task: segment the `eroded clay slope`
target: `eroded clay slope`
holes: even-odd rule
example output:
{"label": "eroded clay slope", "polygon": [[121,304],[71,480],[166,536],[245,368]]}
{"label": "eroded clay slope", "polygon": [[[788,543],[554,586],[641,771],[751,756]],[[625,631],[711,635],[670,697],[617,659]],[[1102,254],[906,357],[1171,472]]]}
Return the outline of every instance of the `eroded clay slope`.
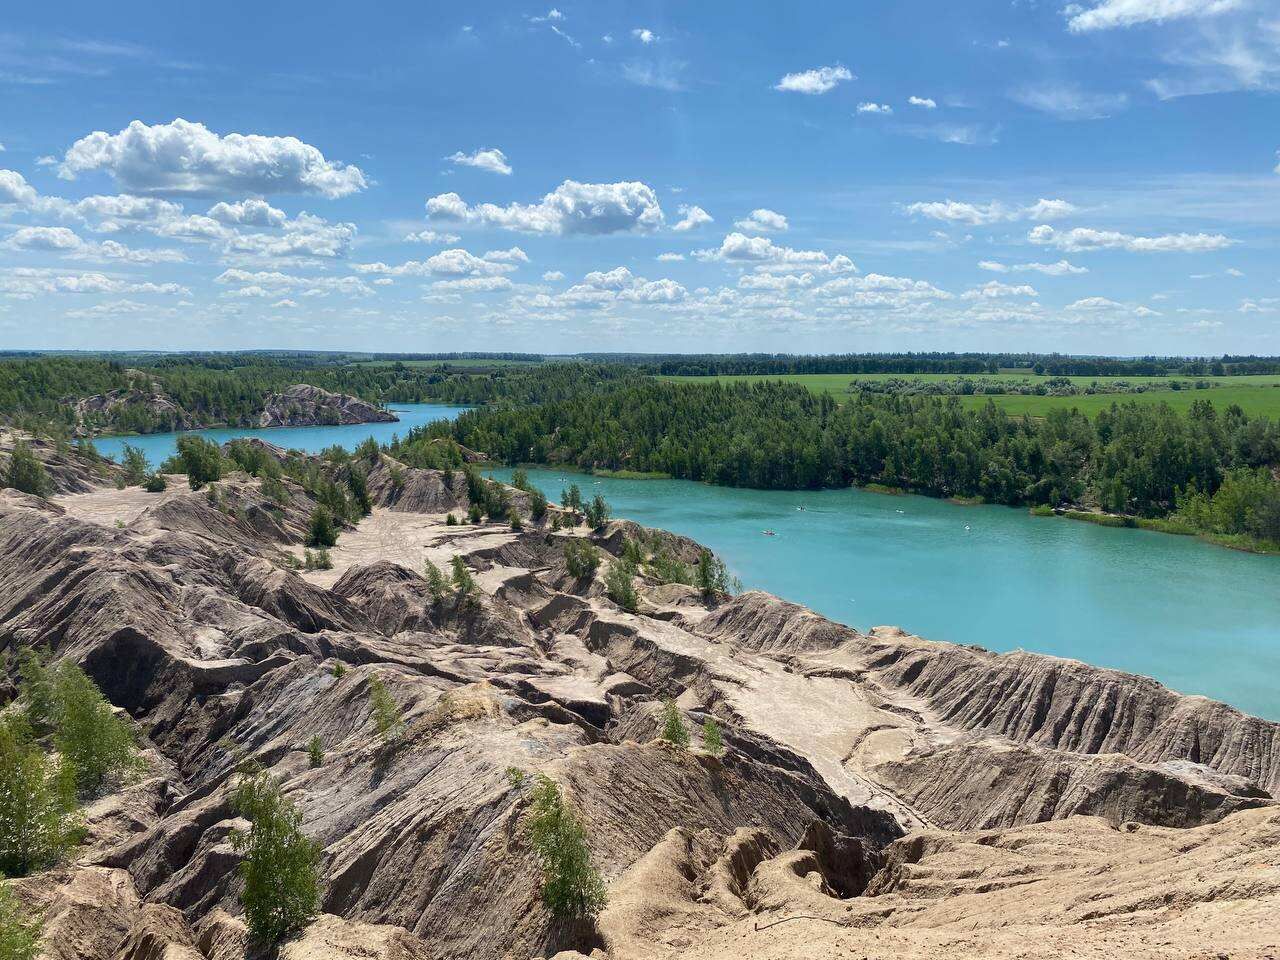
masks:
{"label": "eroded clay slope", "polygon": [[[1044,928],[1046,943],[1110,944],[1082,899],[1099,893],[1085,878],[1143,865],[1110,894],[1106,916],[1189,949],[1215,933],[1253,945],[1252,918],[1275,906],[1276,879],[1261,852],[1273,847],[1276,725],[1121,674],[1025,653],[1000,656],[882,631],[867,636],[763,593],[705,599],[691,587],[640,580],[638,612],[625,612],[605,596],[603,573],[630,539],[690,560],[701,551],[694,542],[616,521],[600,532],[445,523],[468,505],[462,476],[410,469],[383,460],[367,465],[375,512],[341,534],[330,571],[295,570],[312,498],[290,481],[287,504],[267,500],[257,480],[240,474],[193,493],[177,477],[159,496],[95,485],[49,502],[8,493],[0,501],[0,645],[38,645],[83,664],[110,698],[136,720],[150,758],[145,778],[96,805],[78,861],[21,882],[24,894],[46,909],[49,958],[240,960],[245,954],[229,792],[237,765],[251,757],[281,778],[323,851],[324,913],[282,957],[530,958],[568,949],[629,957],[812,956],[878,935],[909,956],[976,939],[964,924],[994,931],[1007,895],[1026,929]],[[540,902],[540,873],[519,827],[527,795],[507,774],[510,768],[554,776],[580,811],[612,902],[595,927],[555,923]],[[1186,899],[1189,880],[1175,869],[1179,846],[1204,852],[1195,934],[1159,915],[1136,892],[1141,884]],[[660,701],[670,698],[694,725],[714,715],[726,730],[722,757],[657,742]],[[423,573],[426,560],[445,568],[460,556],[479,584],[474,602],[435,601]],[[377,734],[369,706],[372,681],[384,683],[404,713],[403,732],[387,741]],[[566,542],[589,535],[607,556],[595,576],[574,577],[564,561]],[[1237,907],[1210,912],[1213,871],[1234,856],[1250,870],[1222,896]],[[319,736],[325,760],[312,769],[304,745]],[[799,912],[835,922],[792,921]]]}

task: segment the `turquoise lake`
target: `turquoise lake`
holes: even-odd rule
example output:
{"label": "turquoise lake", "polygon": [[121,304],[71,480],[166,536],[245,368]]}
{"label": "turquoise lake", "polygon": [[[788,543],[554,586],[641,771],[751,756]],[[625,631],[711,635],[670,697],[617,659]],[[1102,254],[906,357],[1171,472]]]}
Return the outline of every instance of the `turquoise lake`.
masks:
{"label": "turquoise lake", "polygon": [[[921,636],[1004,651],[1019,648],[1062,656],[1154,677],[1175,690],[1218,698],[1259,716],[1280,720],[1280,560],[1227,550],[1190,538],[1029,516],[1026,511],[996,506],[967,507],[922,497],[881,495],[852,489],[811,492],[782,492],[719,488],[687,481],[596,478],[557,470],[529,470],[530,479],[556,502],[567,483],[577,482],[587,496],[602,492],[617,515],[691,536],[717,552],[747,588],[764,589],[858,628],[892,623]],[[392,405],[401,422],[337,427],[209,430],[197,432],[219,441],[252,434],[286,447],[315,452],[336,443],[351,448],[370,435],[384,442],[418,424],[455,416],[463,408],[430,404]],[[117,457],[125,441],[140,446],[156,464],[174,452],[177,434],[96,440],[100,452]],[[510,470],[496,469],[493,475],[509,480]]]}
{"label": "turquoise lake", "polygon": [[[399,418],[399,422],[339,426],[203,429],[190,432],[220,443],[240,437],[257,437],[286,448],[315,453],[335,444],[351,449],[370,436],[382,443],[389,442],[394,435],[404,436],[413,427],[442,419],[452,419],[468,407],[436,404],[389,404],[387,408]],[[143,450],[153,465],[158,465],[176,452],[176,440],[183,433],[161,433],[136,436],[101,437],[94,440],[99,453],[117,460],[126,442]]]}
{"label": "turquoise lake", "polygon": [[[810,492],[784,492],[731,489],[678,480],[623,480],[530,469],[530,480],[556,502],[568,482],[577,482],[587,497],[602,492],[617,516],[688,535],[717,552],[746,587],[766,590],[860,629],[891,623],[923,637],[1007,651],[1018,648],[1072,658],[1153,677],[1180,692],[1207,695],[1269,719],[1280,719],[1280,558],[1239,553],[1189,538],[1136,530],[1107,528],[1059,518],[1033,518],[1024,510],[995,506],[961,506],[924,497],[884,495],[851,489]],[[511,470],[499,469],[493,475],[509,480]]]}

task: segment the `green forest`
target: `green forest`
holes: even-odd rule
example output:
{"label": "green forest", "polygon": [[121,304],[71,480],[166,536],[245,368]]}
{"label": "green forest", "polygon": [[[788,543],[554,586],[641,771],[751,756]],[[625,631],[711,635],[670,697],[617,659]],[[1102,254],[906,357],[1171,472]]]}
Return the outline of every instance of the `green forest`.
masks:
{"label": "green forest", "polygon": [[[1198,400],[1185,415],[1164,406],[1119,401],[1094,417],[1062,408],[1040,418],[1006,416],[992,405],[967,410],[954,398],[857,393],[842,401],[783,382],[731,383],[670,383],[632,376],[584,384],[576,393],[532,403],[507,403],[467,412],[453,422],[432,424],[405,437],[405,447],[445,436],[504,461],[567,465],[580,469],[653,473],[729,486],[792,489],[861,485],[1019,506],[1099,511],[1143,520],[1170,521],[1169,529],[1280,543],[1280,485],[1270,471],[1280,462],[1280,427],[1274,421]],[[1245,496],[1235,511],[1217,512],[1211,506],[1224,486]]]}

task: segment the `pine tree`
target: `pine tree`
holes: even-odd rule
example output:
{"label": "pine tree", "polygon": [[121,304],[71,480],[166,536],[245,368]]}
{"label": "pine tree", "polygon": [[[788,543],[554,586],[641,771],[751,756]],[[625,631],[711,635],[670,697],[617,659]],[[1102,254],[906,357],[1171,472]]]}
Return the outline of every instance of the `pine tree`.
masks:
{"label": "pine tree", "polygon": [[664,704],[662,715],[663,727],[660,738],[679,747],[687,748],[690,743],[690,733],[683,720],[680,711],[673,700],[668,699]]}

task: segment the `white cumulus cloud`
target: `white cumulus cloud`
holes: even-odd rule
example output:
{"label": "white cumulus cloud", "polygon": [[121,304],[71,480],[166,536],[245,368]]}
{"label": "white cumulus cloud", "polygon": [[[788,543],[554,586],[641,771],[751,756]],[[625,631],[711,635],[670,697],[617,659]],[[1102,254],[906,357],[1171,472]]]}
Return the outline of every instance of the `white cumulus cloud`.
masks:
{"label": "white cumulus cloud", "polygon": [[1205,252],[1223,249],[1236,242],[1221,234],[1183,233],[1145,237],[1113,231],[1103,231],[1087,228],[1077,228],[1067,231],[1057,231],[1049,225],[1039,225],[1029,232],[1028,239],[1034,244],[1054,247],[1071,252],[1110,249],[1121,249],[1133,252]]}
{"label": "white cumulus cloud", "polygon": [[859,102],[857,109],[857,114],[870,114],[891,115],[893,112],[891,105],[872,102]]}
{"label": "white cumulus cloud", "polygon": [[673,230],[682,232],[691,230],[703,225],[714,222],[713,217],[700,207],[695,205],[682,205],[677,209],[683,218],[672,226]]}
{"label": "white cumulus cloud", "polygon": [[734,222],[736,227],[743,232],[752,233],[784,232],[790,227],[786,216],[766,208],[756,208],[747,217]]}
{"label": "white cumulus cloud", "polygon": [[502,150],[495,148],[481,148],[469,154],[459,151],[445,158],[456,165],[467,166],[502,175],[512,175],[513,169]]}
{"label": "white cumulus cloud", "polygon": [[368,184],[360,168],[327,159],[319,149],[294,137],[232,134],[218,135],[200,123],[178,119],[166,124],[149,125],[136,120],[114,135],[99,130],[75,142],[67,151],[59,167],[59,176],[67,180],[92,171],[106,171],[128,192],[143,194],[183,194],[254,193],[317,194],[333,199],[364,190]]}
{"label": "white cumulus cloud", "polygon": [[914,95],[909,97],[908,102],[910,105],[929,110],[936,109],[937,105],[936,101],[931,98],[925,98]]}
{"label": "white cumulus cloud", "polygon": [[824,94],[835,88],[839,83],[853,80],[854,76],[847,68],[841,65],[823,67],[784,75],[775,86],[775,90],[787,92],[796,92],[809,95],[819,95]]}
{"label": "white cumulus cloud", "polygon": [[918,202],[907,205],[905,209],[908,213],[950,223],[961,223],[976,226],[1020,220],[1045,220],[1058,219],[1073,214],[1077,208],[1065,200],[1057,199],[1041,199],[1032,204],[1023,206],[1011,207],[996,201],[985,204],[961,202],[948,199],[944,201]]}
{"label": "white cumulus cloud", "polygon": [[514,203],[504,206],[488,203],[469,205],[456,193],[447,193],[430,198],[426,203],[427,216],[434,220],[500,228],[529,233],[567,235],[601,235],[619,233],[649,233],[664,225],[664,215],[654,190],[643,182],[623,182],[604,184],[590,184],[567,180],[535,204]]}

